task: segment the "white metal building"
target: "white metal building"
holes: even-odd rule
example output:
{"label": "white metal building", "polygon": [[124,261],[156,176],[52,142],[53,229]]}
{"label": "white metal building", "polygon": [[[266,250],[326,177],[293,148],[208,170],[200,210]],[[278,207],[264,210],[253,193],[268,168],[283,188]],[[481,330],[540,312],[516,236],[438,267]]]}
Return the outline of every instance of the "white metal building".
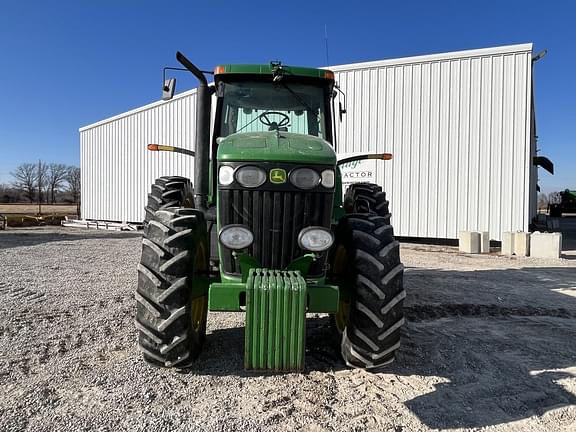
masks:
{"label": "white metal building", "polygon": [[[517,45],[379,61],[331,67],[346,98],[348,112],[337,129],[338,153],[392,152],[394,160],[356,167],[369,177],[356,176],[358,180],[374,179],[388,192],[396,235],[427,238],[457,238],[460,230],[490,231],[490,239],[499,240],[503,231],[528,230],[529,223],[536,212],[536,192],[537,170],[533,163],[535,144],[531,131],[533,116],[531,105],[532,67],[532,44]],[[160,175],[181,175],[193,178],[193,158],[178,154],[146,151],[146,143],[157,143],[192,148],[194,139],[195,94],[194,89],[176,96],[171,101],[154,103],[84,127],[80,129],[82,185],[82,214],[84,219],[126,222],[138,222],[143,219],[146,196],[150,184]]]}

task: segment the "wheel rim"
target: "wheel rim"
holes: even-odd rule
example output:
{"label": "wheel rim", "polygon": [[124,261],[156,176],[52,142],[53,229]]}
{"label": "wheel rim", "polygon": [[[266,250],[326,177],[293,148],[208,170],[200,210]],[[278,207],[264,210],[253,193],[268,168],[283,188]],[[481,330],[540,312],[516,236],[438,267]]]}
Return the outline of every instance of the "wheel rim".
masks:
{"label": "wheel rim", "polygon": [[[344,276],[348,265],[348,255],[346,250],[343,245],[338,245],[334,257],[334,263],[333,267],[335,275],[339,276],[339,280],[345,280]],[[348,324],[350,312],[350,303],[340,299],[338,310],[334,316],[336,327],[339,333],[342,333]]]}
{"label": "wheel rim", "polygon": [[192,300],[191,305],[192,327],[194,331],[198,333],[202,329],[206,322],[207,310],[207,296],[202,296],[196,298]]}
{"label": "wheel rim", "polygon": [[[191,319],[194,332],[199,333],[206,327],[207,313],[207,303],[208,297],[205,295],[198,297],[191,300]],[[205,249],[203,245],[198,248],[198,249],[195,255],[194,268],[193,287],[195,283],[194,279],[197,279],[199,273],[206,273],[207,269],[207,265],[205,257]],[[199,283],[200,281],[195,282]]]}
{"label": "wheel rim", "polygon": [[343,333],[344,330],[348,324],[349,318],[350,309],[350,305],[348,302],[340,301],[339,303],[339,307],[338,311],[335,315],[335,319],[336,327],[339,333]]}

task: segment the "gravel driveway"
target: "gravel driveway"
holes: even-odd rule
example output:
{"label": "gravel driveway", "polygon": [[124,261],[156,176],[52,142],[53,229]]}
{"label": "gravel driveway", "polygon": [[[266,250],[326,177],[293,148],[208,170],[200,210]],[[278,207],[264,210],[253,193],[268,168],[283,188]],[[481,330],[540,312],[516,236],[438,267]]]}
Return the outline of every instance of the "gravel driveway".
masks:
{"label": "gravel driveway", "polygon": [[243,313],[209,313],[207,344],[195,368],[187,373],[151,368],[142,361],[137,350],[133,298],[141,236],[131,233],[41,228],[0,232],[0,431],[77,431],[81,430],[204,431],[365,431],[425,431],[435,429],[518,431],[575,431],[576,423],[576,255],[560,260],[461,255],[451,248],[402,245],[403,260],[406,266],[407,324],[399,359],[386,373],[373,374],[345,368],[327,342],[328,317],[315,316],[308,320],[306,371],[301,374],[261,374],[245,372],[242,367]]}

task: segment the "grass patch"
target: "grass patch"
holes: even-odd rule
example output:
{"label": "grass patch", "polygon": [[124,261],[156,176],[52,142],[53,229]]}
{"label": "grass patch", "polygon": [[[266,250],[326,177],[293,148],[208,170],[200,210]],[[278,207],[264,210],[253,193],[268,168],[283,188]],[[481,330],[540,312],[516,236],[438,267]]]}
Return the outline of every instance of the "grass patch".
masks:
{"label": "grass patch", "polygon": [[10,214],[5,216],[7,220],[7,226],[12,227],[29,227],[33,226],[56,225],[61,225],[61,222],[66,219],[64,215],[48,215],[40,217],[25,215]]}
{"label": "grass patch", "polygon": [[[10,204],[2,203],[0,206],[0,214],[9,215],[37,215],[38,211],[38,204],[28,204],[24,203]],[[77,208],[75,204],[57,204],[53,205],[43,204],[41,207],[42,211],[42,215],[75,215],[77,211]]]}

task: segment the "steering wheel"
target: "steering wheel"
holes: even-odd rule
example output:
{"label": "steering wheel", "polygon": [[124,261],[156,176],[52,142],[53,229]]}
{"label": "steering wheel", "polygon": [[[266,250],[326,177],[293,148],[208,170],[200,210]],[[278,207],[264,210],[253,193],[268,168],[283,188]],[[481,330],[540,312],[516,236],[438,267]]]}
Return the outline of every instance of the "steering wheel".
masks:
{"label": "steering wheel", "polygon": [[[261,114],[258,118],[264,125],[269,127],[269,130],[277,130],[281,127],[288,126],[290,121],[290,117],[282,112],[272,111],[268,111]],[[268,116],[273,114],[282,117],[279,123],[272,121]]]}

